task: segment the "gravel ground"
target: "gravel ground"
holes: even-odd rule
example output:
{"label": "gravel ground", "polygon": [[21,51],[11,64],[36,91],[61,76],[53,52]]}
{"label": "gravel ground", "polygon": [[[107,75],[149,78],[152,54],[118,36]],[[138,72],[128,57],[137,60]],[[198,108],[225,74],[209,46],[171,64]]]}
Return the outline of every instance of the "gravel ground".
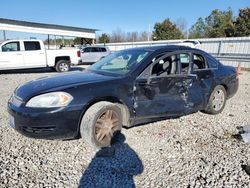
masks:
{"label": "gravel ground", "polygon": [[123,129],[123,134],[119,136],[119,141],[111,148],[96,153],[81,140],[61,141],[51,141],[26,138],[8,127],[8,114],[5,106],[11,94],[18,85],[36,78],[58,73],[47,71],[31,71],[23,73],[19,72],[0,74],[0,187],[75,187],[79,186],[84,187],[196,187],[250,187],[250,176],[242,169],[242,165],[250,165],[250,144],[244,143],[232,138],[233,134],[237,133],[236,126],[243,126],[250,123],[250,72],[245,72],[240,77],[240,87],[236,96],[228,101],[224,110],[221,114],[215,116],[198,113],[175,119],[157,122],[129,129]]}

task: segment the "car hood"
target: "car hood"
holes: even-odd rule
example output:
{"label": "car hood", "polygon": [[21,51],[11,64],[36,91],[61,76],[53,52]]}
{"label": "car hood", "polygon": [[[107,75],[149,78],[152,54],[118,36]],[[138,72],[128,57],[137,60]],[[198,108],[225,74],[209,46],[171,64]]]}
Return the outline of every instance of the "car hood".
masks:
{"label": "car hood", "polygon": [[39,94],[48,92],[53,90],[57,90],[64,89],[69,87],[73,87],[79,85],[92,83],[96,82],[100,82],[117,79],[117,77],[100,74],[93,72],[88,71],[85,71],[81,72],[66,73],[55,76],[50,76],[37,79],[26,83],[20,86],[16,89],[15,94],[16,96],[24,101],[28,100],[29,98]]}

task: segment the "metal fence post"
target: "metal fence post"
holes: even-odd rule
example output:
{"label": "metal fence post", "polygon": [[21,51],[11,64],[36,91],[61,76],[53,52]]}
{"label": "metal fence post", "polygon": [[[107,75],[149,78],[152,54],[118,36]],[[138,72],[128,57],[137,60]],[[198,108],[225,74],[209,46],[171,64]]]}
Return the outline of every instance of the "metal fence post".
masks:
{"label": "metal fence post", "polygon": [[217,55],[220,56],[221,47],[222,41],[219,41],[219,43]]}

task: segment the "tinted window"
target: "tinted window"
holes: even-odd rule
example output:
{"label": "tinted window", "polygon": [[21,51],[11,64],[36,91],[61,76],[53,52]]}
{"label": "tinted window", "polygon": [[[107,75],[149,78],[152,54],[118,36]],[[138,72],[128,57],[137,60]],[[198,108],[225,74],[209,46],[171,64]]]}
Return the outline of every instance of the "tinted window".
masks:
{"label": "tinted window", "polygon": [[15,51],[20,51],[20,46],[19,42],[10,42],[2,46],[2,52]]}
{"label": "tinted window", "polygon": [[29,41],[25,41],[24,43],[25,51],[28,51],[41,50],[40,43],[38,42]]}
{"label": "tinted window", "polygon": [[106,52],[107,51],[106,48],[99,48],[100,52]]}
{"label": "tinted window", "polygon": [[84,52],[91,52],[91,48],[86,48],[85,47]]}
{"label": "tinted window", "polygon": [[218,63],[216,59],[209,57],[208,56],[209,64],[209,68],[217,68],[218,67]]}
{"label": "tinted window", "polygon": [[92,50],[92,52],[99,52],[99,48],[93,47]]}

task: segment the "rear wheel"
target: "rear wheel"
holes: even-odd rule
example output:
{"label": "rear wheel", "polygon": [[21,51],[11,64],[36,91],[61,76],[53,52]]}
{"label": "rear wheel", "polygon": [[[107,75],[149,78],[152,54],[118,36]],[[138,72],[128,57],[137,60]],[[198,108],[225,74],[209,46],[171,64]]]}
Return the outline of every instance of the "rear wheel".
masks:
{"label": "rear wheel", "polygon": [[70,65],[68,61],[64,60],[59,60],[56,64],[55,68],[57,72],[66,72],[70,70]]}
{"label": "rear wheel", "polygon": [[223,111],[224,107],[225,107],[226,99],[226,92],[225,88],[221,85],[217,85],[219,86],[216,86],[210,96],[209,101],[207,107],[207,109],[203,112],[205,112],[209,114],[217,114]]}
{"label": "rear wheel", "polygon": [[80,128],[80,132],[83,139],[90,145],[95,148],[98,148],[110,146],[112,142],[113,137],[118,133],[121,131],[122,125],[121,117],[122,117],[120,108],[116,105],[112,103],[108,102],[98,102],[90,107],[85,113],[82,119]]}

